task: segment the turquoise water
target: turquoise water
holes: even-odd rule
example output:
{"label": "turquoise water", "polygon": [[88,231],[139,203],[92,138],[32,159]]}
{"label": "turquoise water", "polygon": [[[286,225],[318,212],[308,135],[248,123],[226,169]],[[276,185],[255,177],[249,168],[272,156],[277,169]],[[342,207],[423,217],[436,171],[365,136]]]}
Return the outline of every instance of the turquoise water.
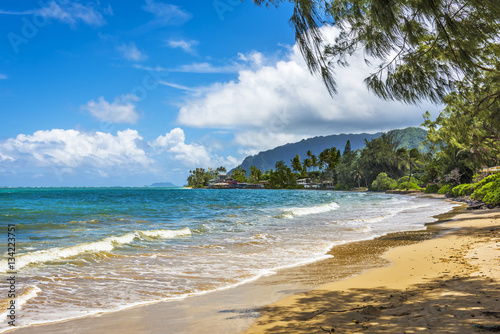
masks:
{"label": "turquoise water", "polygon": [[[16,224],[16,257],[18,304],[22,304],[18,320],[19,325],[48,322],[116,310],[144,303],[187,297],[240,284],[279,269],[321,259],[333,245],[374,238],[395,231],[423,229],[425,223],[433,221],[432,216],[450,210],[452,205],[443,201],[388,194],[315,191],[262,190],[223,190],[144,188],[81,188],[13,189],[0,189],[0,219],[3,225]],[[0,269],[6,276],[7,264],[5,255],[0,264]],[[7,327],[4,320],[1,331]]]}

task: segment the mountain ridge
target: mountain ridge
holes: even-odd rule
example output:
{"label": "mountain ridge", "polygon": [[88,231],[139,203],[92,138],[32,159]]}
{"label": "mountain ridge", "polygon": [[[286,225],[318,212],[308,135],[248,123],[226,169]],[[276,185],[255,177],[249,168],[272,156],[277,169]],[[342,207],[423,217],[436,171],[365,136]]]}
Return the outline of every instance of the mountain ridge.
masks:
{"label": "mountain ridge", "polygon": [[[268,150],[262,151],[255,155],[247,156],[239,166],[235,168],[242,167],[248,174],[250,171],[250,166],[254,165],[264,172],[274,168],[277,161],[283,160],[286,164],[290,165],[290,161],[298,153],[302,161],[306,157],[306,153],[309,149],[316,156],[326,148],[336,147],[342,153],[347,142],[349,140],[353,151],[364,147],[364,139],[371,140],[383,134],[385,132],[352,134],[336,134],[325,136],[318,136],[301,140],[297,142],[284,144]],[[408,148],[418,148],[422,149],[421,142],[425,139],[426,131],[420,128],[412,127],[401,129],[396,129],[388,131],[394,135],[396,139],[400,142],[400,146]],[[231,173],[233,169],[228,173]]]}

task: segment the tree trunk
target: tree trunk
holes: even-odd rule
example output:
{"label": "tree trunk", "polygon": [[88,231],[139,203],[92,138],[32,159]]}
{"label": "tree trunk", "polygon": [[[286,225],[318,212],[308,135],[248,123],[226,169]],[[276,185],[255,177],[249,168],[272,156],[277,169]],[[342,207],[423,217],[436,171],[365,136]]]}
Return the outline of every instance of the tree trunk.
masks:
{"label": "tree trunk", "polygon": [[409,177],[406,190],[407,191],[409,190],[409,186],[411,178],[411,162],[409,165]]}

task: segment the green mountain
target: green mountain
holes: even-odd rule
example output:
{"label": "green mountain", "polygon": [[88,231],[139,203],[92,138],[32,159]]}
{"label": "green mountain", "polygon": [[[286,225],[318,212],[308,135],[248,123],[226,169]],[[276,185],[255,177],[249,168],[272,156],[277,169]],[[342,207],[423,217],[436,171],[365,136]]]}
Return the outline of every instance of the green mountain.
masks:
{"label": "green mountain", "polygon": [[404,129],[397,129],[388,131],[388,133],[394,135],[395,139],[399,142],[399,147],[405,147],[406,149],[417,148],[423,152],[427,152],[428,148],[421,144],[426,139],[427,131],[420,128],[413,127],[409,127]]}
{"label": "green mountain", "polygon": [[[255,155],[246,157],[240,166],[248,173],[252,164],[264,172],[275,168],[275,163],[282,160],[290,166],[290,161],[297,153],[303,159],[307,157],[306,153],[309,149],[314,155],[318,155],[322,151],[327,148],[335,147],[343,152],[347,140],[350,140],[352,151],[364,147],[364,139],[370,140],[381,135],[382,132],[372,134],[365,133],[359,134],[345,134],[322,136],[302,140],[299,142],[286,144],[267,151],[260,152]],[[400,143],[400,147],[413,148],[419,148],[426,135],[426,131],[419,128],[410,127],[405,129],[399,129],[390,131]]]}

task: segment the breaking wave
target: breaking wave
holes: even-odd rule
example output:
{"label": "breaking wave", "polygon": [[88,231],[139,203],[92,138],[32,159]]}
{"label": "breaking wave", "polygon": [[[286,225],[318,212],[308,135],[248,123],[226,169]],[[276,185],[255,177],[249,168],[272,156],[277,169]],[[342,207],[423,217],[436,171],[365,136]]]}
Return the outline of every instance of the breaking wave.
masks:
{"label": "breaking wave", "polygon": [[287,209],[287,211],[275,217],[280,218],[290,219],[296,216],[304,216],[312,214],[316,214],[323,213],[335,210],[339,208],[338,204],[334,202],[331,203],[309,207],[299,207],[295,208]]}
{"label": "breaking wave", "polygon": [[[17,255],[16,260],[16,269],[19,269],[31,264],[50,262],[77,256],[83,254],[106,252],[112,251],[115,247],[131,243],[136,239],[141,239],[145,236],[151,238],[156,238],[167,239],[182,236],[191,235],[191,230],[187,227],[177,230],[164,230],[136,231],[119,236],[111,236],[98,241],[88,243],[84,243],[68,247],[51,248]],[[7,263],[1,268],[7,268]]]}

